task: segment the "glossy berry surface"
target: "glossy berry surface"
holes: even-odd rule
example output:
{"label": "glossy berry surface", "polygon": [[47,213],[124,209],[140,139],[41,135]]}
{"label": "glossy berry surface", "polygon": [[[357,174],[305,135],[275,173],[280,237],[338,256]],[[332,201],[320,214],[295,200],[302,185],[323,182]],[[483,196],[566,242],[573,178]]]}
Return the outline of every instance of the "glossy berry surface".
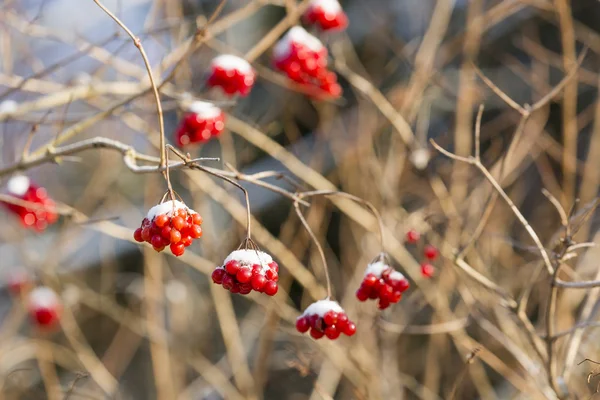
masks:
{"label": "glossy berry surface", "polygon": [[402,293],[409,289],[409,284],[405,277],[399,272],[381,261],[378,261],[369,265],[359,288],[356,293],[357,300],[363,302],[369,299],[378,300],[378,307],[382,310],[387,308],[392,304],[398,303],[402,297]]}
{"label": "glossy berry surface", "polygon": [[311,87],[315,87],[326,94],[332,97],[340,97],[342,90],[338,83],[336,74],[327,68],[328,62],[328,52],[324,45],[315,37],[299,26],[290,29],[286,35],[281,38],[274,48],[273,53],[273,66],[284,73],[293,81]]}
{"label": "glossy berry surface", "polygon": [[143,220],[141,226],[134,231],[133,237],[138,242],[146,242],[152,245],[155,251],[160,252],[168,247],[172,254],[179,257],[185,253],[185,247],[190,246],[194,239],[199,239],[202,235],[202,229],[201,227],[202,219],[199,215],[179,201],[167,201],[156,206],[150,209],[147,215]]}
{"label": "glossy berry surface", "polygon": [[325,31],[337,31],[344,30],[348,24],[348,19],[341,6],[337,0],[312,0],[308,8],[303,16],[303,21],[309,25],[314,25]]}
{"label": "glossy berry surface", "polygon": [[296,330],[301,333],[309,333],[312,338],[317,340],[326,337],[331,340],[336,340],[342,334],[352,336],[356,331],[356,325],[348,319],[347,315],[337,302],[329,300],[320,300],[310,305],[296,321]]}
{"label": "glossy berry surface", "polygon": [[208,142],[212,138],[218,137],[224,129],[225,125],[225,115],[221,109],[208,102],[197,101],[190,104],[188,111],[184,116],[175,134],[175,140],[178,146],[181,147],[191,144],[200,144]]}
{"label": "glossy berry surface", "polygon": [[417,231],[413,229],[410,229],[406,234],[406,242],[410,244],[414,244],[418,242],[420,238],[420,233]]}
{"label": "glossy berry surface", "polygon": [[30,207],[4,202],[5,207],[19,218],[23,226],[34,229],[39,232],[43,231],[51,224],[55,223],[58,218],[55,202],[49,197],[47,191],[42,187],[40,187],[31,182],[29,178],[23,175],[17,175],[10,178],[7,185],[8,194],[16,199],[34,204]]}
{"label": "glossy berry surface", "polygon": [[34,289],[28,294],[28,311],[32,322],[41,328],[50,328],[56,325],[59,321],[62,308],[60,300],[57,294],[51,289],[48,287],[42,286]]}
{"label": "glossy berry surface", "polygon": [[210,72],[207,81],[208,87],[220,87],[225,94],[229,96],[233,96],[237,94],[244,96],[248,95],[255,82],[256,75],[255,72],[248,62],[241,58],[233,55],[220,55],[212,60],[210,68]]}
{"label": "glossy berry surface", "polygon": [[435,267],[429,263],[422,263],[421,266],[421,273],[423,277],[427,278],[431,278],[435,273]]}
{"label": "glossy berry surface", "polygon": [[274,296],[278,291],[278,276],[279,266],[268,254],[257,250],[248,249],[246,250],[237,250],[233,252],[225,259],[224,264],[214,270],[211,277],[214,283],[221,285],[227,290],[233,293],[238,293],[242,295],[248,294],[252,291],[263,293],[269,296]]}

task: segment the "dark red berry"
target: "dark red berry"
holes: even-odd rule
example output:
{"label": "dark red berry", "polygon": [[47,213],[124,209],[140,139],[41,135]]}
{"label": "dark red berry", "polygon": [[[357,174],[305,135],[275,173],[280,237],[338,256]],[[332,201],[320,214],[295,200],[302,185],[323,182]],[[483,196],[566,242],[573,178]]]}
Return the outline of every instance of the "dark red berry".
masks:
{"label": "dark red berry", "polygon": [[406,234],[406,242],[412,244],[414,244],[419,241],[420,237],[420,233],[418,231],[414,230],[409,230]]}
{"label": "dark red berry", "polygon": [[250,282],[250,281],[252,277],[252,273],[249,268],[245,267],[244,268],[240,268],[236,274],[237,281],[241,283],[245,283]]}
{"label": "dark red berry", "polygon": [[223,279],[226,274],[225,270],[220,268],[218,268],[214,270],[211,276],[212,279],[214,283],[219,284],[223,283]]}
{"label": "dark red berry", "polygon": [[142,230],[141,228],[137,228],[134,232],[134,239],[138,242],[144,242],[144,240],[142,236]]}
{"label": "dark red berry", "polygon": [[431,264],[427,263],[423,263],[422,265],[421,263],[421,273],[424,277],[429,278],[433,276],[435,272],[435,268]]}
{"label": "dark red berry", "polygon": [[307,332],[310,328],[310,325],[308,321],[305,317],[299,317],[296,321],[296,328],[298,332],[303,333]]}
{"label": "dark red berry", "polygon": [[327,337],[332,340],[333,340],[337,339],[340,335],[340,333],[337,329],[335,325],[333,325],[327,327],[324,332]]}
{"label": "dark red berry", "polygon": [[276,282],[272,281],[267,281],[263,289],[264,293],[270,296],[274,296],[277,292],[278,290],[278,286]]}
{"label": "dark red berry", "polygon": [[258,274],[254,274],[252,277],[251,282],[252,288],[257,291],[262,291],[267,281],[265,277],[262,275]]}
{"label": "dark red berry", "polygon": [[228,274],[232,275],[236,275],[240,268],[240,264],[239,262],[235,260],[230,260],[225,266],[225,268]]}
{"label": "dark red berry", "polygon": [[427,259],[432,260],[436,259],[439,253],[436,247],[433,247],[435,246],[427,244],[424,249],[424,254]]}
{"label": "dark red berry", "polygon": [[348,335],[346,336],[351,336],[355,334],[356,332],[356,325],[352,322],[348,322],[344,329],[344,334]]}

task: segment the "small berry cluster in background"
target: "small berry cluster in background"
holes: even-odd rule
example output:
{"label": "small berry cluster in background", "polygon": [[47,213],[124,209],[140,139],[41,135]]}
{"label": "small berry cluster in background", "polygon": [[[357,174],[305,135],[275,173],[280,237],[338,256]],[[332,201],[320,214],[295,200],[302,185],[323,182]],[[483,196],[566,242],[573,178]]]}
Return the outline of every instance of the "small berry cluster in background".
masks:
{"label": "small berry cluster in background", "polygon": [[307,307],[303,314],[296,319],[296,328],[298,332],[303,333],[310,331],[310,336],[315,339],[319,339],[325,336],[332,340],[337,339],[342,333],[348,336],[353,336],[356,332],[356,326],[353,322],[349,320],[345,312],[337,302],[329,300],[320,300]]}
{"label": "small berry cluster in background", "polygon": [[238,94],[242,96],[248,95],[255,82],[256,74],[250,64],[245,60],[234,55],[224,54],[214,58],[211,63],[211,70],[207,80],[208,87],[220,87],[226,95],[231,96]]}
{"label": "small berry cluster in background", "polygon": [[188,110],[175,133],[175,139],[178,146],[182,147],[189,144],[200,143],[204,143],[208,141],[212,138],[220,135],[224,128],[225,115],[221,109],[211,103],[199,101],[195,101],[189,105]]}
{"label": "small berry cluster in background", "polygon": [[273,297],[278,291],[278,278],[279,267],[277,263],[273,260],[271,256],[261,251],[253,249],[235,250],[226,258],[222,266],[217,267],[212,274],[212,279],[214,283],[221,285],[232,293],[238,293],[244,295],[248,294],[253,290]]}
{"label": "small berry cluster in background", "polygon": [[39,286],[30,291],[27,298],[27,307],[31,320],[40,328],[45,329],[49,329],[55,326],[59,322],[62,309],[62,305],[59,297],[55,291],[48,287],[44,286]]}
{"label": "small berry cluster in background", "polygon": [[171,253],[176,256],[180,256],[184,254],[185,248],[192,244],[192,240],[202,237],[202,217],[197,213],[189,208],[183,203],[176,200],[172,200],[157,205],[151,208],[142,222],[141,227],[135,230],[134,235],[134,239],[139,242],[145,242],[150,243],[157,252],[162,251],[166,246],[170,246]]}
{"label": "small berry cluster in background", "polygon": [[[423,249],[423,254],[426,260],[421,263],[421,272],[422,276],[428,278],[432,277],[435,273],[435,267],[430,263],[439,257],[439,250],[434,246],[430,244],[426,244]],[[409,244],[417,244],[420,239],[420,233],[414,230],[409,230],[406,234],[406,242]]]}
{"label": "small berry cluster in background", "polygon": [[23,175],[17,175],[10,178],[7,185],[8,194],[16,199],[36,204],[40,207],[33,207],[31,208],[6,202],[3,203],[7,209],[17,215],[23,225],[34,229],[40,232],[44,230],[51,224],[55,223],[58,218],[55,202],[49,197],[46,189],[33,184],[29,178]]}
{"label": "small berry cluster in background", "polygon": [[328,54],[327,50],[321,41],[299,26],[295,26],[288,31],[278,42],[273,49],[273,63],[276,68],[283,72],[292,80],[299,83],[314,86],[334,97],[339,97],[341,94],[341,88],[337,82],[337,77],[335,73],[328,70]]}
{"label": "small berry cluster in background", "polygon": [[305,24],[309,25],[313,25],[324,31],[340,31],[345,29],[348,24],[348,19],[341,6],[337,0],[312,0],[302,17]]}
{"label": "small berry cluster in background", "polygon": [[378,307],[382,310],[387,308],[392,304],[398,303],[402,297],[402,293],[406,291],[409,287],[409,282],[403,275],[381,260],[378,260],[368,265],[366,272],[360,287],[355,294],[358,300],[363,302],[369,299],[378,299]]}

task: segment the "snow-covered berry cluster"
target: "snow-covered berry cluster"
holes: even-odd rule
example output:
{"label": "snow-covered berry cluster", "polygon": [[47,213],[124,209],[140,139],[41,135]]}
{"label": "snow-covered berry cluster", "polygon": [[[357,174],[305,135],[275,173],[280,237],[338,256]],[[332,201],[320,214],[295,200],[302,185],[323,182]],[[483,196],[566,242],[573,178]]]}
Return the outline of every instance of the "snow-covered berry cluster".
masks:
{"label": "snow-covered berry cluster", "polygon": [[157,205],[151,208],[142,222],[141,227],[135,230],[134,235],[134,239],[139,242],[145,242],[150,243],[157,252],[162,251],[165,247],[169,246],[172,253],[176,256],[180,256],[184,254],[185,248],[192,244],[192,240],[202,237],[202,217],[197,213],[189,208],[182,202],[175,200],[170,200]]}
{"label": "snow-covered berry cluster", "polygon": [[298,332],[305,333],[309,331],[312,338],[319,339],[325,336],[332,340],[337,339],[342,333],[348,336],[353,336],[356,332],[356,327],[355,323],[349,320],[345,312],[337,302],[329,300],[320,300],[307,307],[303,314],[296,319],[296,328]]}
{"label": "snow-covered berry cluster", "polygon": [[284,73],[292,80],[299,83],[314,86],[334,97],[339,97],[341,94],[341,88],[337,82],[337,78],[336,74],[327,68],[328,62],[328,51],[320,40],[299,26],[295,26],[288,31],[278,42],[274,47],[273,52],[273,63],[276,68]]}
{"label": "snow-covered berry cluster", "polygon": [[31,319],[38,327],[46,329],[51,328],[57,324],[60,319],[62,308],[62,304],[60,298],[54,290],[45,286],[39,286],[30,291],[27,300],[27,308]]}
{"label": "snow-covered berry cluster", "polygon": [[385,309],[391,305],[399,302],[404,292],[409,288],[409,283],[402,273],[395,270],[384,262],[379,260],[368,265],[362,282],[360,288],[356,291],[356,296],[359,300],[364,302],[368,299],[379,299],[378,306],[381,310]]}
{"label": "snow-covered berry cluster", "polygon": [[175,139],[178,146],[182,147],[189,144],[196,143],[204,143],[208,141],[213,137],[218,137],[225,127],[224,121],[226,116],[220,108],[211,103],[199,101],[195,101],[189,105],[188,110],[175,133]]}
{"label": "snow-covered berry cluster", "polygon": [[22,175],[17,175],[10,178],[7,185],[8,194],[16,199],[36,204],[38,207],[30,207],[4,202],[5,207],[18,216],[21,222],[24,226],[33,228],[40,232],[46,229],[47,226],[57,221],[58,217],[55,203],[48,195],[47,190],[36,185],[26,176]]}
{"label": "snow-covered berry cluster", "polygon": [[314,25],[325,31],[337,31],[344,30],[348,24],[348,19],[341,6],[338,0],[312,0],[308,8],[303,15],[303,21],[308,25]]}
{"label": "snow-covered berry cluster", "polygon": [[216,268],[212,274],[212,279],[214,283],[221,285],[232,293],[237,293],[245,295],[251,292],[252,290],[264,293],[270,296],[274,296],[278,290],[278,278],[279,267],[277,263],[273,260],[271,256],[261,251],[253,249],[240,249],[232,252],[224,261],[223,265]]}
{"label": "snow-covered berry cluster", "polygon": [[211,70],[206,83],[211,87],[221,87],[225,94],[232,96],[236,94],[243,96],[248,95],[255,82],[256,75],[254,70],[247,61],[237,56],[225,54],[215,57],[211,63]]}
{"label": "snow-covered berry cluster", "polygon": [[[439,250],[434,246],[430,244],[426,244],[423,248],[423,253],[425,260],[421,262],[421,273],[424,277],[428,278],[432,277],[435,273],[435,268],[431,262],[435,260],[439,255]],[[406,243],[413,245],[417,244],[419,241],[421,236],[419,232],[411,228],[406,234],[406,238],[405,239]]]}

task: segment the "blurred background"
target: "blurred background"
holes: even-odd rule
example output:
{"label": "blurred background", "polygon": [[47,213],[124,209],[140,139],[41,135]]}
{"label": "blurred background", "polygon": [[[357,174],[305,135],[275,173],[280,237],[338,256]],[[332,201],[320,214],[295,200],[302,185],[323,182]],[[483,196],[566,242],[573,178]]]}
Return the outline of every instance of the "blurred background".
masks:
{"label": "blurred background", "polygon": [[[245,174],[276,170],[291,176],[306,189],[338,189],[368,200],[380,211],[385,228],[384,244],[394,267],[408,278],[412,286],[399,303],[381,312],[374,302],[361,303],[354,297],[368,263],[381,252],[375,218],[364,207],[341,198],[314,198],[303,212],[325,251],[335,297],[359,327],[355,337],[316,341],[295,331],[295,319],[309,304],[326,296],[322,261],[287,197],[246,182],[253,218],[253,240],[281,265],[279,292],[276,297],[232,295],[210,281],[210,274],[245,237],[246,210],[240,190],[199,171],[183,169],[170,172],[175,191],[204,218],[203,235],[179,259],[134,242],[132,233],[167,190],[162,175],[131,172],[118,152],[94,148],[20,171],[45,188],[65,215],[43,232],[26,229],[5,207],[0,214],[0,391],[9,399],[504,399],[593,398],[598,383],[591,360],[600,362],[597,328],[599,285],[553,290],[553,280],[581,282],[599,280],[596,202],[600,181],[599,32],[600,3],[593,0],[357,0],[340,2],[350,22],[345,32],[315,33],[329,49],[330,64],[344,90],[341,98],[317,100],[306,95],[271,65],[272,46],[298,19],[309,2],[293,0],[106,0],[102,2],[141,40],[161,90],[167,140],[170,144],[184,113],[182,100],[193,98],[216,103],[227,113],[226,129],[218,139],[186,150],[194,157],[220,157],[204,165],[222,169],[227,162]],[[0,3],[0,176],[3,193],[26,147],[33,156],[43,156],[50,148],[97,137],[114,139],[156,158],[159,153],[159,124],[144,62],[129,36],[92,0],[6,0]],[[211,59],[224,52],[246,57],[259,74],[249,97],[229,99],[205,85]],[[53,287],[65,308],[58,329],[41,331],[28,319],[26,300],[9,292],[12,277],[25,270],[34,284]],[[476,167],[438,153],[429,140],[464,158],[475,154],[475,119],[482,104],[480,161],[498,185],[495,189]],[[441,250],[431,279],[420,274],[425,243]],[[557,274],[551,277],[530,232],[536,232]],[[293,192],[297,189],[286,180],[271,178],[264,181]],[[422,234],[417,245],[404,242],[409,229]],[[513,209],[499,194],[498,188],[513,201]],[[186,52],[194,36],[199,43]]]}

